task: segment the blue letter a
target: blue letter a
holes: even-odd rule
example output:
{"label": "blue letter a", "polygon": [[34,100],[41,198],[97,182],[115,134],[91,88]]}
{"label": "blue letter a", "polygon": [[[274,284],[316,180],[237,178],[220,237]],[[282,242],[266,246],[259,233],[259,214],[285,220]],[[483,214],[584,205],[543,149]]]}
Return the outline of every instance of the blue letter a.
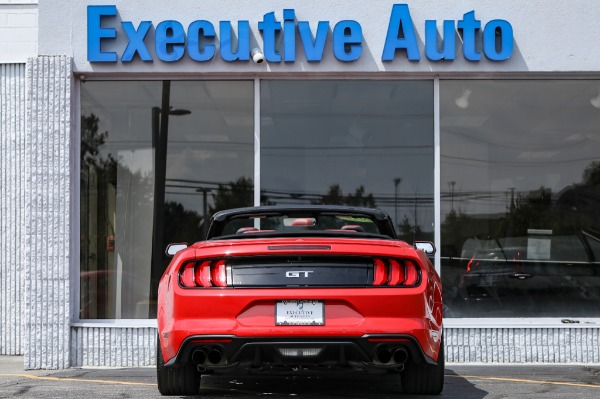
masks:
{"label": "blue letter a", "polygon": [[382,61],[393,61],[396,49],[406,48],[409,61],[420,61],[419,51],[413,24],[409,11],[408,5],[404,4],[394,4],[391,14],[384,48],[382,56]]}

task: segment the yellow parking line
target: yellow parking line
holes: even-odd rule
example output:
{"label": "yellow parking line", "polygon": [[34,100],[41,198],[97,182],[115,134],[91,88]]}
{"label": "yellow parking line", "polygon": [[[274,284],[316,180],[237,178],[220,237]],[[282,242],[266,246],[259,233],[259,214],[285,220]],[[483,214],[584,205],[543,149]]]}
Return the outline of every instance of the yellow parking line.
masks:
{"label": "yellow parking line", "polygon": [[[541,384],[566,386],[592,388],[595,389],[600,389],[600,385],[578,383],[536,380],[510,378],[477,376],[465,375],[446,375],[446,377],[473,379],[478,379],[482,380],[508,382],[513,382],[535,384]],[[0,376],[9,377],[20,377],[32,379],[51,381],[69,381],[121,385],[144,386],[149,386],[156,387],[156,384],[149,383],[129,382],[110,380],[89,379],[69,378],[38,376],[26,374],[0,374]],[[226,388],[226,389],[219,388],[208,386],[202,386],[202,389],[221,391],[233,391],[250,393],[250,391],[244,391],[237,389]]]}
{"label": "yellow parking line", "polygon": [[150,386],[156,387],[156,384],[145,383],[131,382],[126,382],[110,380],[85,379],[73,378],[66,378],[52,377],[38,376],[26,374],[0,374],[0,376],[13,377],[22,377],[26,378],[42,380],[51,381],[65,381],[86,382],[101,383],[106,384],[127,385]]}
{"label": "yellow parking line", "polygon": [[582,387],[600,389],[600,385],[587,384],[581,383],[560,382],[554,381],[534,380],[510,378],[494,377],[473,376],[463,375],[446,375],[446,377],[452,377],[472,379],[490,380],[495,381],[511,382],[515,382],[535,384],[539,384],[558,385],[565,386]]}

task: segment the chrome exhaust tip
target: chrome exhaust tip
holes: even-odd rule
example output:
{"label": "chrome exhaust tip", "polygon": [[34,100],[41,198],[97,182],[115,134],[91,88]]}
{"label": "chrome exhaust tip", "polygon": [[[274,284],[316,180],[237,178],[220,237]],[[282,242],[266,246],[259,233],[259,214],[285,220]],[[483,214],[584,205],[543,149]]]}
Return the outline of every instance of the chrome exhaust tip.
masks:
{"label": "chrome exhaust tip", "polygon": [[193,351],[191,358],[192,362],[197,366],[201,365],[205,363],[208,357],[206,352],[202,349],[198,349]]}
{"label": "chrome exhaust tip", "polygon": [[400,364],[403,365],[408,359],[408,354],[406,350],[402,348],[397,348],[393,353],[393,359],[394,363]]}
{"label": "chrome exhaust tip", "polygon": [[223,354],[221,350],[216,348],[213,348],[208,354],[207,359],[209,364],[215,365],[220,364],[223,358]]}

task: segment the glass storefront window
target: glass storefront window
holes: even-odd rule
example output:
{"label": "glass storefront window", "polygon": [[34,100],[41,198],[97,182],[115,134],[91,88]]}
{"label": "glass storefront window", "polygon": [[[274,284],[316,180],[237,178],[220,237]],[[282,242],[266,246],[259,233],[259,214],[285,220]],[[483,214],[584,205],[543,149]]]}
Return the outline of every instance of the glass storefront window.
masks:
{"label": "glass storefront window", "polygon": [[249,206],[253,204],[254,143],[254,97],[252,81],[89,81],[81,84],[81,234],[80,319],[115,319],[152,318],[156,316],[156,290],[159,279],[168,263],[163,250],[169,242],[194,242],[201,239],[210,215],[220,209],[238,206]]}
{"label": "glass storefront window", "polygon": [[[597,317],[600,305],[600,102],[595,100],[600,82],[579,80],[441,80],[440,87],[441,167],[441,261],[446,317]],[[81,84],[81,319],[155,318],[156,285],[168,261],[162,250],[168,242],[201,240],[209,217],[217,210],[253,204],[254,144],[253,81],[90,81]],[[340,204],[381,208],[393,216],[402,240],[433,240],[433,121],[433,81],[345,80],[261,80],[261,161],[261,204]]]}
{"label": "glass storefront window", "polygon": [[356,206],[376,207],[385,210],[394,218],[400,237],[410,242],[416,239],[433,240],[433,164],[433,81],[345,80],[272,80],[261,82],[261,203],[266,204],[338,204]]}
{"label": "glass storefront window", "polygon": [[598,317],[600,312],[600,104],[597,99],[600,82],[580,80],[449,80],[440,83],[441,142],[441,262],[444,285],[445,317]]}

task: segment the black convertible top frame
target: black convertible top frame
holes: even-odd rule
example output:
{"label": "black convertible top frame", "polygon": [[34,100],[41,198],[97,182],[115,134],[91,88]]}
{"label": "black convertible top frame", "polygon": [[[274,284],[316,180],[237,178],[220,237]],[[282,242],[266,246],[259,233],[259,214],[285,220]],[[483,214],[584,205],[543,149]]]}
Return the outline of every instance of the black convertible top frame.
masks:
{"label": "black convertible top frame", "polygon": [[271,205],[267,206],[263,206],[231,209],[218,212],[213,215],[207,234],[206,240],[221,236],[223,228],[227,221],[235,218],[264,215],[268,216],[283,215],[287,215],[297,217],[309,217],[321,214],[328,214],[358,216],[363,216],[373,220],[377,225],[378,230],[384,235],[393,239],[397,238],[391,217],[385,212],[380,210],[367,208],[335,205]]}

